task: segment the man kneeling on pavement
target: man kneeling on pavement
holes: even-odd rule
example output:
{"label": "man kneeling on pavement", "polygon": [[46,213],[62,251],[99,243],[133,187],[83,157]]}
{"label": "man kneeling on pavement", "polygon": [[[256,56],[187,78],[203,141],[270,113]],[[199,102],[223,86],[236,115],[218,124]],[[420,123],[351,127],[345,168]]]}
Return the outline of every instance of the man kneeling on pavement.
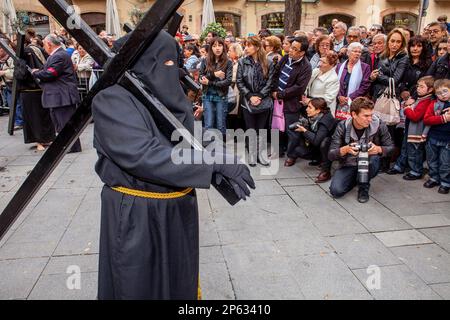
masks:
{"label": "man kneeling on pavement", "polygon": [[[389,156],[394,151],[394,144],[387,128],[386,124],[373,115],[374,104],[370,99],[363,97],[357,97],[351,104],[350,111],[352,117],[339,123],[333,136],[328,155],[330,161],[339,160],[340,164],[340,168],[336,171],[331,181],[330,192],[333,197],[337,198],[341,197],[358,185],[359,189],[358,194],[358,201],[365,204],[369,199],[369,194],[370,180],[376,176],[379,170],[381,157]],[[360,168],[360,174],[358,174],[358,157],[364,155],[359,151],[363,145],[368,146],[368,175],[367,179],[360,179],[367,171]],[[365,162],[360,160],[360,165]]]}

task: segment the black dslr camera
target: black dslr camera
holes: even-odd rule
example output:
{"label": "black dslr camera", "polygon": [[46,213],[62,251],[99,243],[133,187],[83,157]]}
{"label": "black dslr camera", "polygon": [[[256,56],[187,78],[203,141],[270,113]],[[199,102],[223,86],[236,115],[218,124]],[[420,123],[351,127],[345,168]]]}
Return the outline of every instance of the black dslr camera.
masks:
{"label": "black dslr camera", "polygon": [[300,117],[298,121],[294,123],[293,123],[287,127],[291,130],[294,130],[298,128],[300,126],[305,127],[303,128],[308,128],[309,126],[309,120],[307,119],[308,118]]}
{"label": "black dslr camera", "polygon": [[358,155],[358,183],[369,183],[369,157],[368,150],[372,147],[372,143],[354,143],[350,145],[359,152]]}

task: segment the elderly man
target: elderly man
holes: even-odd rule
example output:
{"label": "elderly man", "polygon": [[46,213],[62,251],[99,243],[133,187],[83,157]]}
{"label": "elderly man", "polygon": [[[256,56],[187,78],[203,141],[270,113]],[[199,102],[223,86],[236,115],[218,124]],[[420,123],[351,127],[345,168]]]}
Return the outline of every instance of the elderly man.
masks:
{"label": "elderly man", "polygon": [[[359,27],[353,26],[348,29],[346,38],[348,45],[347,45],[341,49],[339,53],[340,61],[341,62],[343,62],[348,59],[347,49],[349,44],[354,43],[361,43],[361,31]],[[369,60],[369,52],[367,48],[363,46],[361,54],[361,60],[364,62]]]}
{"label": "elderly man", "polygon": [[[67,52],[62,48],[62,44],[59,38],[52,34],[50,34],[44,38],[44,49],[49,56],[47,61],[42,70],[35,69],[31,71],[35,77],[41,81],[41,86],[43,90],[42,99],[42,106],[50,109],[50,115],[56,130],[59,134],[76,110],[76,106],[80,101],[77,86],[77,80],[71,59]],[[81,145],[78,138],[69,152],[81,152]]]}
{"label": "elderly man", "polygon": [[346,40],[345,36],[347,32],[347,26],[344,22],[339,22],[334,25],[333,32],[334,41],[333,39],[334,46],[334,52],[339,53],[342,48],[348,44]]}

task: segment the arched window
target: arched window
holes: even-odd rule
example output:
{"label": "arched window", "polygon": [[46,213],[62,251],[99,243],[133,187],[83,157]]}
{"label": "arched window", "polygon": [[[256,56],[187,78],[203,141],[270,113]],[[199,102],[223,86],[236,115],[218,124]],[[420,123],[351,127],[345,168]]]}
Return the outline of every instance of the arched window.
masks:
{"label": "arched window", "polygon": [[283,33],[284,29],[284,12],[278,12],[276,13],[270,13],[262,16],[261,19],[261,29],[269,29],[272,33],[273,34]]}
{"label": "arched window", "polygon": [[83,20],[98,34],[101,31],[106,29],[106,16],[104,13],[92,12],[90,13],[84,13],[80,15]]}
{"label": "arched window", "polygon": [[215,12],[215,16],[216,22],[220,23],[227,31],[231,31],[235,37],[239,37],[241,32],[241,17],[232,13],[222,12]]}
{"label": "arched window", "polygon": [[339,14],[327,14],[329,15],[324,15],[319,17],[319,21],[318,26],[327,28],[331,33],[331,24],[333,19],[336,19],[343,22],[349,26],[354,25],[354,17],[349,15]]}
{"label": "arched window", "polygon": [[387,33],[397,27],[407,27],[415,31],[417,30],[417,26],[418,20],[417,15],[407,12],[396,12],[398,13],[389,14],[383,17],[383,27],[385,28],[386,32]]}

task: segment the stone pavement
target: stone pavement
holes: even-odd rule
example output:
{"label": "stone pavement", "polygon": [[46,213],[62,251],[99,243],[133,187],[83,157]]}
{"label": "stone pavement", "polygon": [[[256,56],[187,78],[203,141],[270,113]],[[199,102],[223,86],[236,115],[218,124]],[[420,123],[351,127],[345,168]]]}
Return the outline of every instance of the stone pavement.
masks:
{"label": "stone pavement", "polygon": [[[303,161],[290,168],[284,168],[280,161],[280,171],[274,176],[260,176],[258,168],[253,169],[257,187],[250,199],[233,207],[229,206],[215,190],[198,190],[200,214],[200,274],[204,299],[450,299],[450,197],[422,187],[423,181],[404,182],[400,176],[380,175],[373,181],[369,203],[362,205],[357,202],[355,190],[342,199],[334,200],[328,194],[329,184],[317,185],[313,181],[318,169],[310,167]],[[0,242],[0,299],[95,299],[97,282],[101,183],[93,170],[96,157],[92,144],[93,124],[81,136],[83,153],[67,155],[8,233]],[[21,131],[11,137],[6,134],[7,118],[0,117],[0,211],[4,208],[39,158],[41,154],[24,144]],[[69,290],[68,286],[76,284],[73,280],[73,266],[81,272],[81,288]]]}

